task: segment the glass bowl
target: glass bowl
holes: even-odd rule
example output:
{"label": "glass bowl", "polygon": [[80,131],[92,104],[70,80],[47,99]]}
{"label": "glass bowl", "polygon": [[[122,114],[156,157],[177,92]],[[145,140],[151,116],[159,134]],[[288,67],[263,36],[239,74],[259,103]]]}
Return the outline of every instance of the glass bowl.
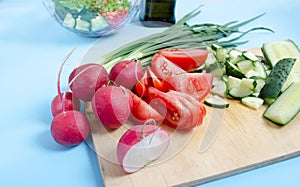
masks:
{"label": "glass bowl", "polygon": [[43,0],[43,5],[47,8],[51,15],[53,17],[65,28],[78,34],[88,37],[99,37],[110,34],[118,30],[124,26],[132,20],[136,16],[140,9],[142,4],[142,0]]}

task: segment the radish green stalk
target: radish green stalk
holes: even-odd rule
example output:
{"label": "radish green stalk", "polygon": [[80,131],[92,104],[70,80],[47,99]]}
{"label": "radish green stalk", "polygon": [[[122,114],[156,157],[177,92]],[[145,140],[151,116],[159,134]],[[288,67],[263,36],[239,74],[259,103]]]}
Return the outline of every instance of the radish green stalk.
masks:
{"label": "radish green stalk", "polygon": [[[272,30],[264,27],[258,27],[252,28],[244,32],[239,31],[239,28],[249,23],[262,16],[263,14],[257,16],[240,23],[236,21],[232,21],[223,25],[211,23],[196,24],[192,25],[187,24],[187,21],[198,15],[201,11],[198,8],[186,15],[175,24],[162,32],[150,35],[124,45],[119,48],[104,55],[97,62],[105,67],[108,71],[118,62],[124,60],[137,59],[141,60],[143,67],[148,66],[151,62],[151,58],[159,49],[166,48],[192,48],[205,49],[212,44],[217,44],[223,47],[235,47],[245,43],[248,41],[240,42],[237,41],[249,32],[257,30],[265,30],[273,32]],[[227,40],[221,40],[232,35],[233,34],[239,34],[235,37]]]}

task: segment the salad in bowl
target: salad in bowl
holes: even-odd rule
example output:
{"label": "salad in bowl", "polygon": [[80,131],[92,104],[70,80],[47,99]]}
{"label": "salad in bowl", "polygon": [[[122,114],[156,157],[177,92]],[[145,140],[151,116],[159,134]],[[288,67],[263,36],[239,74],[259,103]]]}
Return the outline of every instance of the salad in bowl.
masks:
{"label": "salad in bowl", "polygon": [[136,15],[139,11],[142,4],[142,0],[44,0],[43,2],[45,6],[53,17],[64,27],[74,32],[84,36],[91,37],[98,37],[110,34],[118,30],[124,26],[132,20]]}

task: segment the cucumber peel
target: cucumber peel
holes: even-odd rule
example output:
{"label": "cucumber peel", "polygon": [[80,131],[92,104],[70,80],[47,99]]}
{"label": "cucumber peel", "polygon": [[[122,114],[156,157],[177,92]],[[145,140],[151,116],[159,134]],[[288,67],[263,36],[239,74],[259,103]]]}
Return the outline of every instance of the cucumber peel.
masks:
{"label": "cucumber peel", "polygon": [[296,60],[295,64],[293,68],[282,89],[282,91],[286,89],[292,82],[300,80],[300,53],[299,49],[295,43],[291,40],[281,40],[283,41],[278,41],[266,43],[264,43],[262,47],[262,51],[265,57],[267,62],[273,67],[274,67],[276,63],[280,60],[284,58],[295,58]]}
{"label": "cucumber peel", "polygon": [[229,103],[224,99],[217,95],[214,95],[204,100],[204,103],[209,106],[216,108],[227,108],[229,107]]}
{"label": "cucumber peel", "polygon": [[259,97],[264,98],[277,98],[281,91],[295,63],[295,59],[289,58],[285,58],[276,63],[276,64],[271,71],[269,75],[263,88],[261,89]]}
{"label": "cucumber peel", "polygon": [[296,116],[300,111],[300,99],[299,95],[300,91],[300,82],[295,82],[283,92],[267,109],[264,113],[263,116],[267,119],[273,122],[278,125],[282,126],[288,124],[291,120],[295,118]]}

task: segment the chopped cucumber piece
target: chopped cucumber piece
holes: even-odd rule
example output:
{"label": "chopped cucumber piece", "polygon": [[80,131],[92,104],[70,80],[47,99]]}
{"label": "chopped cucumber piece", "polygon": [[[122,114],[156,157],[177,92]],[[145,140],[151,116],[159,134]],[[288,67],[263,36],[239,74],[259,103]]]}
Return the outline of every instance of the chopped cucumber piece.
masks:
{"label": "chopped cucumber piece", "polygon": [[216,95],[215,95],[213,96],[212,96],[204,100],[204,103],[209,106],[216,108],[227,108],[229,107],[229,103],[224,99]]}
{"label": "chopped cucumber piece", "polygon": [[90,22],[82,20],[80,16],[76,19],[76,24],[75,29],[81,31],[90,31]]}
{"label": "chopped cucumber piece", "polygon": [[242,53],[241,51],[235,49],[231,49],[233,50],[230,50],[228,55],[229,55],[230,62],[234,64],[235,64],[240,61],[243,60]]}
{"label": "chopped cucumber piece", "polygon": [[214,77],[219,77],[223,76],[226,72],[225,65],[222,63],[216,62],[212,64],[209,64],[211,65],[207,68],[207,72],[208,72],[214,75]]}
{"label": "chopped cucumber piece", "polygon": [[253,94],[254,91],[253,90],[248,88],[244,86],[239,85],[241,86],[237,87],[236,87],[228,91],[230,92],[228,94],[232,97],[238,99],[240,99],[244,97],[249,96],[252,94]]}
{"label": "chopped cucumber piece", "polygon": [[76,21],[70,13],[67,13],[64,19],[63,24],[65,26],[69,28],[74,28]]}
{"label": "chopped cucumber piece", "polygon": [[215,94],[222,97],[226,97],[228,93],[227,85],[225,81],[222,79],[216,79],[214,82],[213,86],[211,90],[211,93],[214,94]]}
{"label": "chopped cucumber piece", "polygon": [[241,79],[231,76],[228,76],[227,85],[228,85],[228,89],[232,89],[239,86],[241,83]]}
{"label": "chopped cucumber piece", "polygon": [[220,45],[216,44],[212,44],[211,47],[211,49],[215,51],[220,48],[222,48]]}
{"label": "chopped cucumber piece", "polygon": [[246,51],[242,53],[244,54],[243,55],[245,58],[254,62],[255,61],[259,61],[258,57],[255,57],[257,56],[252,53],[253,52]]}
{"label": "chopped cucumber piece", "polygon": [[264,98],[277,98],[277,97],[280,93],[282,90],[284,84],[285,84],[287,77],[288,77],[295,62],[295,59],[287,58],[280,60],[273,68],[268,77],[266,80],[266,82],[260,93],[259,97]]}
{"label": "chopped cucumber piece", "polygon": [[244,75],[239,69],[236,65],[228,61],[227,60],[225,64],[226,68],[226,73],[231,76],[233,76],[239,78],[243,78],[244,76]]}
{"label": "chopped cucumber piece", "polygon": [[255,79],[253,79],[243,78],[241,81],[241,82],[240,86],[251,89],[251,90],[255,90],[254,89],[256,85]]}
{"label": "chopped cucumber piece", "polygon": [[251,95],[254,91],[254,79],[245,79],[247,78],[240,79],[233,77],[229,76],[227,84],[228,84],[228,95],[229,95],[234,98],[238,99]]}
{"label": "chopped cucumber piece", "polygon": [[264,55],[268,63],[273,67],[274,67],[276,63],[280,60],[284,58],[294,58],[296,59],[295,64],[282,89],[283,90],[284,90],[294,81],[299,81],[300,79],[300,53],[299,49],[295,43],[291,40],[283,40],[281,41],[272,42],[268,43],[264,43],[262,49]]}
{"label": "chopped cucumber piece", "polygon": [[260,98],[256,97],[252,97],[248,96],[250,97],[245,97],[241,99],[241,103],[242,103],[248,107],[255,109],[258,109],[264,102],[264,100]]}
{"label": "chopped cucumber piece", "polygon": [[248,71],[245,75],[246,78],[253,78],[260,77],[258,72],[253,69],[252,69]]}
{"label": "chopped cucumber piece", "polygon": [[275,101],[275,98],[264,98],[265,103],[266,103],[270,105]]}
{"label": "chopped cucumber piece", "polygon": [[227,52],[225,48],[217,48],[216,51],[216,58],[218,62],[223,62],[223,64],[226,60],[226,58]]}
{"label": "chopped cucumber piece", "polygon": [[207,58],[205,62],[205,67],[208,68],[209,68],[211,64],[217,63],[217,61],[215,55],[213,54],[214,53],[210,51],[208,54]]}
{"label": "chopped cucumber piece", "polygon": [[257,71],[257,77],[266,78],[267,76],[267,75],[265,67],[261,61],[255,61],[254,64],[254,69],[256,73]]}
{"label": "chopped cucumber piece", "polygon": [[93,32],[105,29],[105,28],[109,27],[109,25],[104,17],[105,16],[98,15],[100,16],[97,16],[93,19],[91,21],[91,31]]}
{"label": "chopped cucumber piece", "polygon": [[279,125],[285,125],[289,123],[300,111],[300,99],[299,95],[300,91],[300,82],[294,82],[291,86],[284,91],[272,104],[268,107],[263,116],[273,122]]}
{"label": "chopped cucumber piece", "polygon": [[243,60],[241,61],[236,64],[240,71],[244,74],[245,74],[249,71],[253,69],[254,69],[254,63],[250,60]]}
{"label": "chopped cucumber piece", "polygon": [[255,81],[255,90],[254,91],[259,93],[265,84],[266,83],[265,79],[260,78],[256,78]]}

